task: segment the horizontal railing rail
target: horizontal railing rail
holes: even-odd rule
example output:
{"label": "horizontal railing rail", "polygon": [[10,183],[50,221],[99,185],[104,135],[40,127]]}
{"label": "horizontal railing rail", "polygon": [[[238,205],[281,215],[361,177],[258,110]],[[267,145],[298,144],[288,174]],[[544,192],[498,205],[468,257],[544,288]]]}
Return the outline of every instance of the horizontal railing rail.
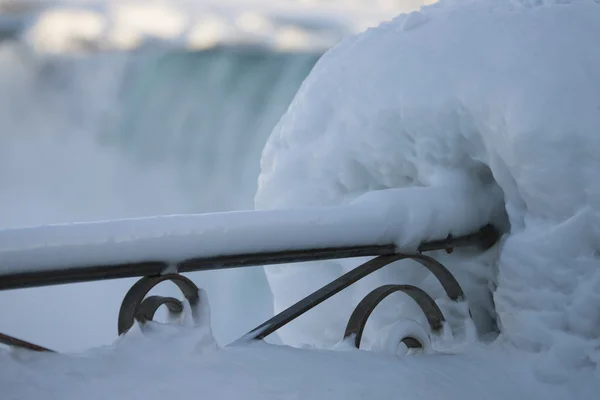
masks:
{"label": "horizontal railing rail", "polygon": [[[337,259],[387,255],[395,254],[401,252],[393,243],[382,245],[372,245],[314,248],[273,252],[262,252],[206,257],[197,257],[184,260],[174,264],[164,261],[156,261],[150,260],[141,262],[105,265],[71,266],[35,271],[1,273],[3,265],[0,264],[0,290],[18,289],[54,285],[95,281],[160,275],[167,272],[174,272],[181,273],[266,265],[282,264]],[[494,244],[498,237],[498,232],[492,225],[487,225],[475,233],[457,237],[449,236],[447,239],[423,242],[417,249],[419,253],[428,251],[443,250],[450,252],[455,248],[471,246],[487,248]]]}

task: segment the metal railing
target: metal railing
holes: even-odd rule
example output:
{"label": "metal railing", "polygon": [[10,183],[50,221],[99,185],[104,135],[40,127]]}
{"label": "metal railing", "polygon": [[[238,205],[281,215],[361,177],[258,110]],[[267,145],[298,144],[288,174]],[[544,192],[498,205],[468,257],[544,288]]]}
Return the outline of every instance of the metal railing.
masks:
{"label": "metal railing", "polygon": [[[164,305],[173,314],[184,312],[182,301],[171,297],[154,296],[146,297],[153,287],[165,281],[172,281],[178,286],[194,311],[199,305],[198,287],[181,273],[278,264],[371,256],[375,257],[336,279],[249,332],[233,343],[239,343],[263,339],[280,328],[366,276],[396,261],[410,259],[419,263],[429,270],[441,283],[448,297],[454,301],[463,301],[464,294],[458,282],[446,268],[432,257],[421,254],[428,251],[443,250],[449,253],[460,247],[476,247],[485,250],[493,246],[499,238],[499,231],[489,224],[472,234],[458,237],[449,236],[445,239],[423,242],[415,253],[405,253],[393,244],[314,248],[284,251],[247,253],[219,256],[189,258],[174,265],[165,261],[150,261],[112,265],[68,266],[37,271],[0,273],[0,290],[5,290],[124,278],[142,277],[126,294],[120,309],[118,319],[118,335],[122,334],[131,328],[136,320],[142,323],[152,320],[157,309]],[[376,306],[389,295],[396,292],[402,292],[414,299],[426,316],[431,332],[439,331],[445,318],[432,298],[422,290],[412,285],[385,285],[371,291],[356,307],[349,320],[344,334],[345,338],[353,336],[356,348],[360,346],[363,331],[369,316]],[[0,343],[37,351],[52,351],[43,347],[0,333]],[[410,348],[422,347],[423,343],[416,337],[406,337],[401,340]]]}

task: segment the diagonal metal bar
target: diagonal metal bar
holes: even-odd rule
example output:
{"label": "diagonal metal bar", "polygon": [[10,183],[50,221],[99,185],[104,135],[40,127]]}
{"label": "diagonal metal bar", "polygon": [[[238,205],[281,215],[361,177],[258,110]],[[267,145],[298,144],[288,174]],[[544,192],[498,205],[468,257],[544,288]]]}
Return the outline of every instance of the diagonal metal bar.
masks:
{"label": "diagonal metal bar", "polygon": [[30,350],[41,352],[54,352],[54,351],[46,348],[14,337],[4,334],[0,333],[0,343],[2,343],[10,346],[24,348]]}
{"label": "diagonal metal bar", "polygon": [[234,345],[254,340],[261,340],[293,320],[340,292],[354,283],[374,272],[391,263],[407,257],[406,255],[400,254],[394,255],[384,255],[373,259],[350,271],[301,300],[249,332],[231,344]]}

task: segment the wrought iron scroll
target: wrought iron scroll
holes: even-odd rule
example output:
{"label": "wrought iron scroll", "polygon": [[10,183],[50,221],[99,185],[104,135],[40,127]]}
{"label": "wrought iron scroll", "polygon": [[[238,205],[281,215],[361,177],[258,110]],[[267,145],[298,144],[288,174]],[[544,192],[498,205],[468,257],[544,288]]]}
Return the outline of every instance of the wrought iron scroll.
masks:
{"label": "wrought iron scroll", "polygon": [[[426,292],[419,288],[411,285],[384,285],[373,290],[357,305],[349,320],[343,338],[354,337],[354,347],[360,348],[363,333],[369,317],[379,303],[392,294],[396,292],[402,292],[410,296],[418,305],[426,317],[431,331],[436,332],[440,330],[445,319],[441,311],[435,302]],[[409,336],[400,340],[409,348],[423,348],[423,343],[417,338]]]}
{"label": "wrought iron scroll", "polygon": [[157,309],[162,305],[166,305],[171,312],[176,313],[180,313],[183,309],[182,303],[177,299],[170,297],[153,296],[146,298],[151,289],[160,283],[169,280],[176,284],[183,294],[193,310],[199,303],[198,287],[191,280],[180,274],[168,274],[160,276],[142,278],[134,284],[125,296],[121,305],[118,318],[118,333],[120,335],[129,330],[133,325],[135,319],[143,323],[152,320]]}

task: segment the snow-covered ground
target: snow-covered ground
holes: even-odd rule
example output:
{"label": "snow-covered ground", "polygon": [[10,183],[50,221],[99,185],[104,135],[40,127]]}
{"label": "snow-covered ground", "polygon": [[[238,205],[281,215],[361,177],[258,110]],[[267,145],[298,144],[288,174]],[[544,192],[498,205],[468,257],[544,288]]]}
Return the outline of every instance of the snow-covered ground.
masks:
{"label": "snow-covered ground", "polygon": [[[156,398],[193,395],[220,398],[358,399],[362,398],[595,399],[600,390],[600,184],[596,176],[600,168],[600,48],[594,39],[600,36],[600,4],[597,0],[543,1],[446,0],[344,40],[321,58],[276,128],[264,150],[256,206],[261,209],[274,209],[348,205],[378,209],[388,218],[390,231],[408,229],[417,234],[435,232],[437,219],[424,218],[433,207],[437,213],[448,208],[449,220],[460,215],[481,216],[481,194],[491,195],[490,203],[505,205],[497,220],[507,233],[500,244],[484,254],[436,254],[464,286],[480,336],[478,342],[455,343],[455,347],[405,357],[351,350],[339,341],[346,315],[369,288],[382,283],[416,283],[442,302],[430,277],[413,268],[388,268],[361,285],[341,293],[339,299],[311,311],[283,332],[282,339],[303,349],[259,344],[219,349],[205,325],[178,328],[153,324],[129,332],[111,346],[73,355],[33,354],[13,350],[0,353],[0,386],[3,396],[11,399],[99,397]],[[266,268],[277,311],[350,267],[348,261],[335,262],[300,267],[280,266]],[[406,313],[406,302],[396,299],[375,316],[370,332],[385,343],[390,323]],[[405,212],[388,214],[379,199],[381,189],[398,189],[398,203],[406,202]],[[446,234],[447,225],[434,235]]]}
{"label": "snow-covered ground", "polygon": [[473,399],[481,400],[520,399],[561,400],[570,399],[591,400],[597,398],[598,383],[589,375],[578,376],[567,382],[548,384],[540,381],[532,371],[533,357],[505,347],[485,348],[475,345],[468,354],[446,354],[400,358],[394,355],[352,350],[343,351],[300,349],[262,344],[223,349],[217,348],[198,329],[182,328],[166,328],[153,325],[146,336],[135,330],[111,346],[100,348],[76,355],[34,354],[17,351],[11,354],[0,352],[0,385],[4,400],[42,399],[104,399],[108,398],[156,400],[193,397],[209,399],[314,400],[318,399],[377,400],[440,399],[454,400]]}

